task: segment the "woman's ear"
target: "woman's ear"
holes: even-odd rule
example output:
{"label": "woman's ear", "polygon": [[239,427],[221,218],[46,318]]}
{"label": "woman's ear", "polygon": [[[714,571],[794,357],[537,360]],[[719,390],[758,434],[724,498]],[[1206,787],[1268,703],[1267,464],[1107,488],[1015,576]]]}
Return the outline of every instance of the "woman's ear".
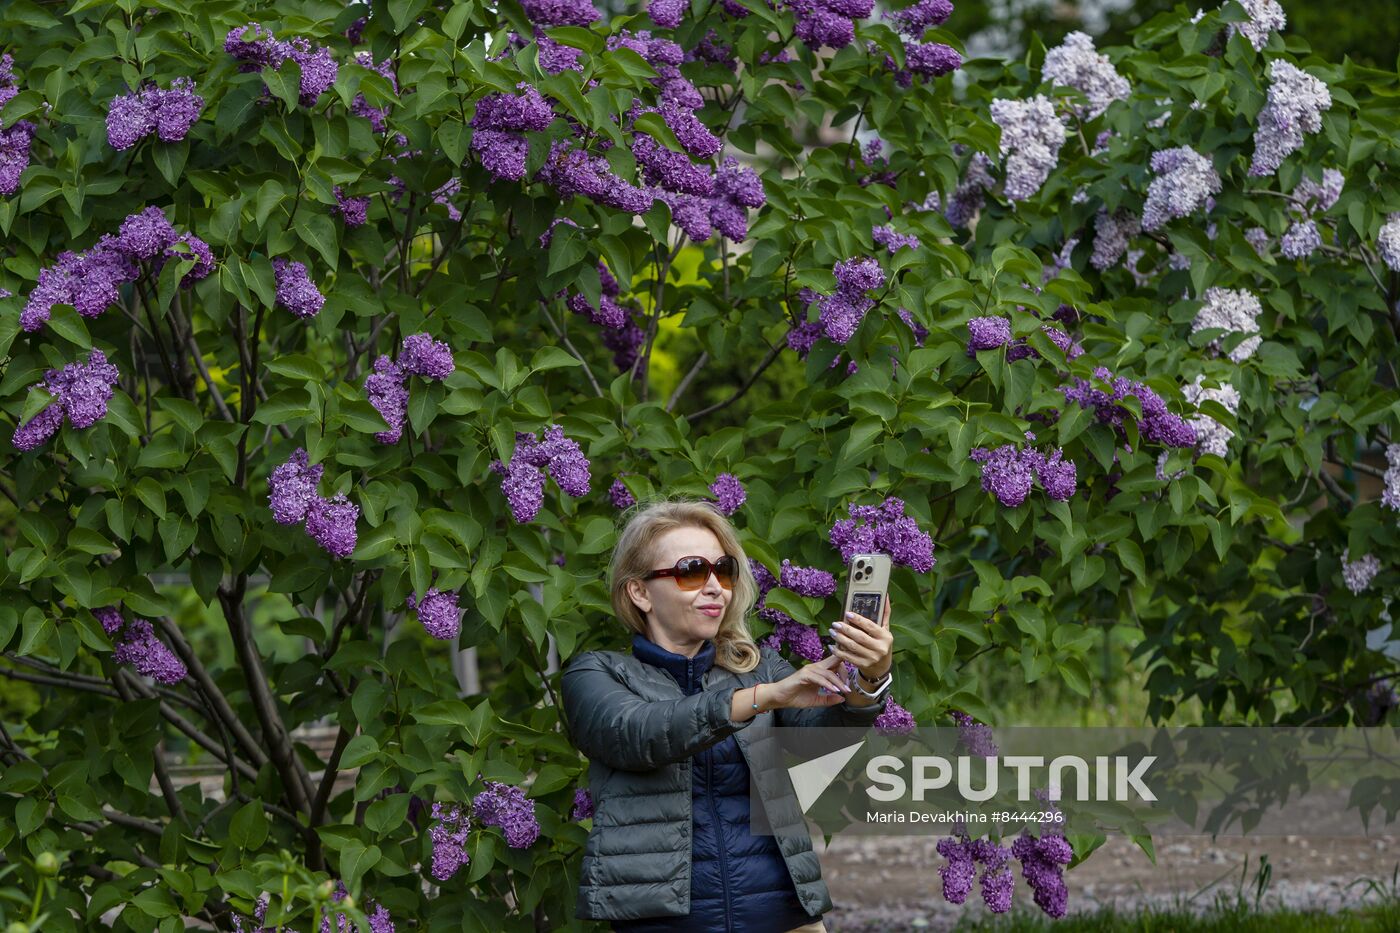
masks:
{"label": "woman's ear", "polygon": [[639,580],[634,579],[628,581],[626,585],[628,594],[639,611],[645,614],[651,610],[651,601],[645,585]]}

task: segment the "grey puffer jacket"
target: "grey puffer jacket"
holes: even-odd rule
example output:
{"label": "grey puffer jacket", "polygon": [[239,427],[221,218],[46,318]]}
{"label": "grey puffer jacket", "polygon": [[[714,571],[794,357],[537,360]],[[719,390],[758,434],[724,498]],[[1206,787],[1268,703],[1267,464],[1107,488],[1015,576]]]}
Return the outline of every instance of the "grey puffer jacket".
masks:
{"label": "grey puffer jacket", "polygon": [[[820,708],[771,710],[739,723],[729,718],[734,691],[788,678],[796,669],[774,650],[762,646],[759,667],[742,675],[714,666],[704,673],[701,691],[687,697],[671,674],[624,652],[590,651],[570,659],[562,674],[562,706],[575,745],[590,759],[589,782],[595,810],[581,869],[576,915],[581,919],[608,920],[687,916],[691,913],[692,803],[692,757],[733,735],[751,773],[802,907],[813,917],[833,906],[773,730],[775,726],[868,728],[883,711],[887,701],[868,707],[836,706]],[[815,730],[803,750],[813,758],[830,750]]]}

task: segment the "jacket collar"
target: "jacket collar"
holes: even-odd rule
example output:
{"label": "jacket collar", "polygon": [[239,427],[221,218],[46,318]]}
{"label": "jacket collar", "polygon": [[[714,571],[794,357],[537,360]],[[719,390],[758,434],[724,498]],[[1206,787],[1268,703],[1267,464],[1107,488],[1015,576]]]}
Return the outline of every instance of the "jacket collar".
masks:
{"label": "jacket collar", "polygon": [[705,673],[712,667],[717,652],[712,640],[706,640],[696,655],[692,658],[664,649],[639,633],[634,633],[632,641],[633,654],[637,659],[667,671],[683,689],[692,685],[687,683],[688,668],[694,684],[700,684]]}

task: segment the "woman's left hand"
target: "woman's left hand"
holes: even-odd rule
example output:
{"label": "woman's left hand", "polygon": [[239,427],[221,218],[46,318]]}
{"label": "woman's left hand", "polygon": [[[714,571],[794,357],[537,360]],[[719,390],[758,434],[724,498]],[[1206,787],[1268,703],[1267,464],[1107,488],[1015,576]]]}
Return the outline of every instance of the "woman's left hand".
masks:
{"label": "woman's left hand", "polygon": [[832,624],[832,633],[836,641],[834,653],[855,666],[868,682],[882,678],[892,665],[892,651],[893,637],[889,625],[891,610],[891,601],[886,597],[881,622],[877,624],[866,617],[853,613],[841,622]]}

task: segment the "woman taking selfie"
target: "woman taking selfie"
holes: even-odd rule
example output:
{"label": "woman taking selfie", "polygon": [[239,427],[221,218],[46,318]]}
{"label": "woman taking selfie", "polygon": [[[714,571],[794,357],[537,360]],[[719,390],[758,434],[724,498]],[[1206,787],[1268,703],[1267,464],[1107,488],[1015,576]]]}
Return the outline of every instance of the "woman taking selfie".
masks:
{"label": "woman taking selfie", "polygon": [[[632,633],[631,652],[589,651],[571,659],[562,674],[562,704],[574,744],[590,759],[589,782],[596,809],[581,868],[577,917],[605,921],[619,931],[705,931],[709,933],[804,933],[826,930],[820,916],[833,906],[786,768],[777,765],[773,726],[868,728],[885,708],[892,654],[888,599],[879,624],[858,615],[845,619],[831,656],[796,670],[773,649],[755,644],[746,619],[757,599],[757,585],[732,523],[708,502],[671,500],[639,507],[620,534],[610,567],[610,595],[616,615]],[[751,812],[751,777],[766,812]],[[848,684],[841,661],[854,665],[862,676]],[[750,819],[772,832],[753,833]]]}

